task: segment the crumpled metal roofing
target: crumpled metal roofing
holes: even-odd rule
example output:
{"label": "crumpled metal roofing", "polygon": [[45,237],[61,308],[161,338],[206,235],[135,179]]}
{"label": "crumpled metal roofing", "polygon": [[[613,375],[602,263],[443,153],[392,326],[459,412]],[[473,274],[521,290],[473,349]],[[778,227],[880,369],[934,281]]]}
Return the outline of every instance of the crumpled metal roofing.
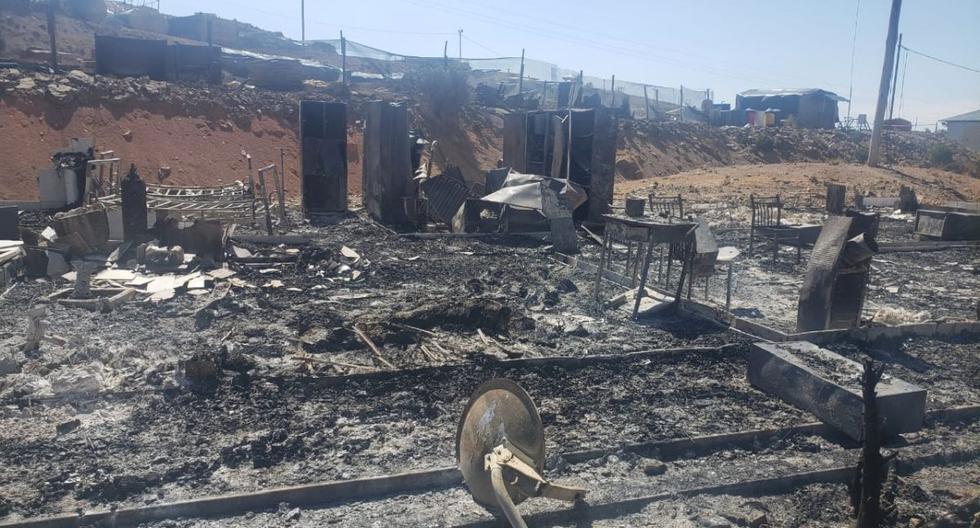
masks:
{"label": "crumpled metal roofing", "polygon": [[584,189],[575,183],[565,180],[515,172],[511,172],[504,181],[502,188],[481,198],[485,201],[504,204],[542,211],[543,207],[542,199],[543,193],[542,188],[548,188],[558,193],[559,197],[563,197],[573,210],[585,203],[588,197]]}

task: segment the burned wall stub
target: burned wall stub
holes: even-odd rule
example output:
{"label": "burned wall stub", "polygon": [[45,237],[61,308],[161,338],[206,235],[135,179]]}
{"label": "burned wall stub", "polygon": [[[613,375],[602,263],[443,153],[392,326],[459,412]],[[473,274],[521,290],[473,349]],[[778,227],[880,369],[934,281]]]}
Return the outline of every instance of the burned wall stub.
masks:
{"label": "burned wall stub", "polygon": [[815,244],[808,266],[798,302],[797,331],[804,332],[858,326],[865,298],[874,244],[873,239],[866,233],[855,233],[852,229],[855,218],[840,216],[831,216],[825,223]]}
{"label": "burned wall stub", "polygon": [[347,104],[341,103],[314,101],[302,101],[300,105],[301,181],[302,206],[305,214],[316,214],[346,212],[348,206],[347,197]]}
{"label": "burned wall stub", "polygon": [[594,109],[595,116],[592,146],[591,179],[587,187],[589,198],[587,214],[588,221],[597,223],[603,221],[602,215],[607,214],[610,210],[614,188],[618,122],[610,109],[603,107]]}
{"label": "burned wall stub", "polygon": [[411,196],[410,187],[412,179],[411,147],[410,143],[407,108],[400,104],[375,101],[367,104],[363,145],[363,194],[364,206],[372,217],[383,223],[402,224],[410,222],[404,206],[404,198]]}
{"label": "burned wall stub", "polygon": [[519,172],[557,178],[567,178],[586,189],[589,199],[587,205],[574,212],[577,221],[603,222],[602,215],[608,213],[613,193],[615,173],[615,160],[618,124],[611,110],[603,107],[591,109],[581,109],[512,113],[504,118],[503,164]]}
{"label": "burned wall stub", "polygon": [[146,185],[140,177],[134,165],[132,165],[126,177],[121,183],[122,215],[124,240],[128,242],[134,242],[146,233],[148,224],[148,215],[146,193]]}

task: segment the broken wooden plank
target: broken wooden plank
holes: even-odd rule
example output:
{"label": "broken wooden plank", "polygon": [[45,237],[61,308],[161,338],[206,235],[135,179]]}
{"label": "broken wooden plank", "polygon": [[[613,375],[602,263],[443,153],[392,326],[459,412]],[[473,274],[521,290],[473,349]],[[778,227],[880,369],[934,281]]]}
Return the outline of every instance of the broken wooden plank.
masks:
{"label": "broken wooden plank", "polygon": [[394,370],[397,368],[385,359],[381,353],[381,352],[369,337],[356,325],[352,328],[356,334],[365,344],[371,351],[375,359],[380,363],[387,368]]}

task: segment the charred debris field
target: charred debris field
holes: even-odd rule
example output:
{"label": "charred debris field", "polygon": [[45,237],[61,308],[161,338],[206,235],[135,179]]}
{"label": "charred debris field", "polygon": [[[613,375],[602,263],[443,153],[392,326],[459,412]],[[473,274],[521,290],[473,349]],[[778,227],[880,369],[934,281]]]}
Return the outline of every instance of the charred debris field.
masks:
{"label": "charred debris field", "polygon": [[[597,526],[625,526],[667,517],[696,526],[729,515],[767,515],[771,525],[799,525],[819,495],[839,503],[835,487],[787,488],[785,495],[725,499],[715,508],[709,500],[643,499],[657,494],[723,483],[782,476],[856,463],[857,444],[847,438],[793,431],[814,421],[809,414],[748,384],[746,352],[757,338],[691,314],[647,315],[631,321],[628,307],[603,307],[592,298],[594,273],[566,265],[550,245],[526,236],[422,239],[402,237],[360,213],[324,225],[296,228],[306,244],[272,247],[236,241],[255,255],[290,254],[296,262],[257,265],[232,262],[225,295],[180,295],[162,302],[125,303],[110,313],[93,313],[44,300],[58,286],[45,281],[22,283],[5,294],[0,319],[5,347],[16,348],[23,339],[23,308],[46,305],[50,331],[59,339],[24,357],[16,373],[5,374],[0,385],[3,448],[0,452],[0,518],[4,521],[112,507],[145,507],[201,497],[331,481],[342,481],[453,466],[456,424],[473,388],[493,377],[507,377],[526,387],[539,408],[547,440],[549,476],[591,487],[593,504],[638,497],[640,506],[606,508]],[[974,338],[910,338],[883,347],[845,340],[827,347],[855,360],[871,356],[886,364],[892,375],[929,389],[929,411],[976,405],[980,399],[980,363]],[[443,490],[309,509],[284,504],[276,511],[210,521],[178,520],[179,525],[371,525],[394,510],[418,525],[467,524],[487,517],[460,486]],[[918,457],[976,446],[976,419],[935,421],[905,440]],[[899,488],[905,518],[956,506],[959,495],[925,473],[910,472]],[[747,445],[734,443],[672,455],[627,447],[757,430],[785,430],[780,437]],[[975,480],[975,460],[951,461],[949,467],[965,487]],[[550,520],[553,502],[526,509],[545,524],[564,525],[560,518]],[[847,519],[847,507],[838,505],[826,515],[835,522]],[[584,244],[582,259],[593,260],[594,249]],[[373,353],[358,334],[363,333],[376,349]],[[576,452],[601,451],[582,460]]]}
{"label": "charred debris field", "polygon": [[980,155],[949,130],[913,131],[897,119],[874,142],[865,122],[842,123],[839,96],[823,89],[750,89],[735,95],[662,87],[579,76],[544,81],[521,63],[404,56],[344,40],[297,42],[249,24],[203,13],[171,18],[154,2],[0,1],[0,349],[0,528],[353,526],[777,528],[979,528],[980,508]]}

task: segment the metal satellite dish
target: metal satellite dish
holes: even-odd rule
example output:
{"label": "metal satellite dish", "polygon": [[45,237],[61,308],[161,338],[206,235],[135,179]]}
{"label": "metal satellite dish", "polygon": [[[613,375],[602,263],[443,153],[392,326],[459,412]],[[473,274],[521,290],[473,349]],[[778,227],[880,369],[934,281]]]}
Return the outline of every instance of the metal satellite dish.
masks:
{"label": "metal satellite dish", "polygon": [[515,506],[530,497],[541,496],[572,502],[582,499],[587,490],[554,485],[541,476],[545,459],[544,429],[538,412],[527,392],[513,381],[497,378],[484,383],[475,391],[464,410],[457,431],[456,446],[457,464],[475,501],[493,514],[505,516],[513,527],[526,527]]}

